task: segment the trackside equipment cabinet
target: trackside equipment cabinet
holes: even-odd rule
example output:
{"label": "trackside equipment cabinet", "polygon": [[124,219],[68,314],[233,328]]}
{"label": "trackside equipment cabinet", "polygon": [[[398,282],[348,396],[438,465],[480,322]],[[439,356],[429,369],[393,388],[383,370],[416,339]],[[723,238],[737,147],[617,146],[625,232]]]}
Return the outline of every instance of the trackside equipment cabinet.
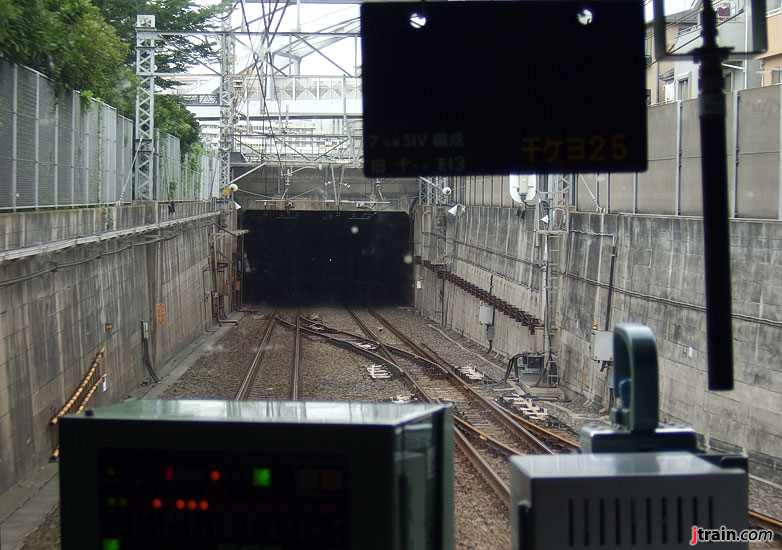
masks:
{"label": "trackside equipment cabinet", "polygon": [[155,550],[420,549],[444,550],[453,548],[453,426],[451,405],[376,403],[190,400],[130,400],[108,407],[64,417],[60,424],[60,479],[63,550]]}

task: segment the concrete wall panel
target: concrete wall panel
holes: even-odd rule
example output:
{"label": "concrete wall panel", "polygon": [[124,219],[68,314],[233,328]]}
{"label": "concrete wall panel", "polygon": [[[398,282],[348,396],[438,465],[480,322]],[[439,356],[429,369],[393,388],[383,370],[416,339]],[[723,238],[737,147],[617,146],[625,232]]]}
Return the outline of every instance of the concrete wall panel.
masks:
{"label": "concrete wall panel", "polygon": [[738,177],[739,185],[736,193],[737,217],[764,218],[777,219],[779,210],[779,191],[780,185],[777,174],[779,173],[779,152],[768,152],[770,153],[741,154],[738,170]]}
{"label": "concrete wall panel", "polygon": [[610,183],[610,193],[609,200],[610,212],[633,212],[634,206],[634,194],[636,179],[636,174],[632,173],[619,173],[615,174],[611,174]]}
{"label": "concrete wall panel", "polygon": [[[194,223],[180,224],[159,233],[166,241],[149,244],[150,235],[86,244],[50,253],[39,253],[24,261],[10,261],[0,265],[0,281],[11,283],[0,287],[0,393],[0,488],[1,494],[30,470],[46,461],[53,449],[50,420],[71,396],[102,346],[107,348],[99,372],[108,374],[106,390],[96,392],[90,404],[99,405],[115,402],[123,397],[147,375],[142,362],[141,320],[150,321],[153,366],[159,369],[211,323],[211,306],[204,307],[204,290],[200,277],[210,251],[212,225],[206,217]],[[0,217],[0,225],[10,229],[17,222],[18,245],[28,246],[105,231],[108,220],[115,227],[126,227],[207,212],[209,204],[178,204],[172,214],[165,205],[149,204],[99,210],[33,212]],[[155,324],[155,303],[166,303],[166,324]],[[234,247],[227,239],[217,249],[229,259]],[[60,267],[55,271],[20,279],[50,266],[55,261]],[[237,222],[234,214],[220,222],[224,227],[233,228]]]}
{"label": "concrete wall panel", "polygon": [[681,158],[679,203],[681,215],[700,215],[702,211],[702,201],[700,127],[698,100],[689,100],[681,102]]}
{"label": "concrete wall panel", "polygon": [[672,214],[674,210],[674,201],[676,166],[677,161],[675,157],[660,159],[654,159],[650,156],[648,172],[639,173],[637,199],[639,213],[649,213]]}

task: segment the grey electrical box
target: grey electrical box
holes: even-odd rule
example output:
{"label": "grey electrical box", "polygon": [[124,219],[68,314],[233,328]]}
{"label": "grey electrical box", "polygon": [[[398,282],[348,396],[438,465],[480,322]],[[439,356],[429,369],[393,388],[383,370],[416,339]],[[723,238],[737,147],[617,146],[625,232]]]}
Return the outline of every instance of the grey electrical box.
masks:
{"label": "grey electrical box", "polygon": [[[694,526],[706,529],[718,529],[723,526],[740,531],[746,527],[747,511],[747,472],[739,467],[719,467],[690,452],[671,451],[666,452],[577,454],[550,456],[511,456],[511,492],[512,512],[512,549],[517,550],[579,548],[615,549],[641,547],[648,550],[658,549],[689,548]],[[747,548],[747,544],[727,544],[726,548]]]}
{"label": "grey electrical box", "polygon": [[613,331],[593,331],[592,334],[591,350],[592,354],[592,359],[596,361],[614,361],[614,335]]}
{"label": "grey electrical box", "polygon": [[481,303],[478,310],[478,320],[479,324],[488,325],[493,325],[494,310],[493,306],[488,305]]}
{"label": "grey electrical box", "polygon": [[373,403],[191,400],[133,400],[93,411],[66,416],[60,421],[60,483],[63,550],[128,550],[349,549],[390,549],[414,548],[444,550],[453,548],[453,426],[451,405]]}

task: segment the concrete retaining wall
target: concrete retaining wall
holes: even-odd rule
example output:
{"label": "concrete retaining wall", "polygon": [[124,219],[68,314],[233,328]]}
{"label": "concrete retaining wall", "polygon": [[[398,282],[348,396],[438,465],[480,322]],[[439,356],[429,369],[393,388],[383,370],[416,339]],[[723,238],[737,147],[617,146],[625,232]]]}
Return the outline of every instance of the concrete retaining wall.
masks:
{"label": "concrete retaining wall", "polygon": [[[102,346],[106,348],[99,372],[108,374],[106,385],[95,394],[89,405],[99,406],[120,400],[149,375],[143,363],[141,321],[149,321],[151,360],[157,370],[211,324],[211,305],[208,301],[212,286],[208,260],[215,220],[230,228],[236,225],[235,217],[216,214],[156,231],[36,255],[0,264],[0,494],[28,472],[46,461],[53,451],[53,436],[49,421],[71,396]],[[172,213],[167,206],[150,203],[121,208],[38,212],[0,216],[0,235],[5,235],[2,251],[104,232],[108,225],[115,229],[206,214],[215,207],[207,203],[178,203]],[[230,259],[233,249],[230,239],[218,239],[218,248]],[[165,319],[158,325],[157,304],[165,304]],[[48,268],[55,262],[58,269],[35,276],[31,275]]]}
{"label": "concrete retaining wall", "polygon": [[[650,327],[656,336],[660,367],[661,420],[691,424],[709,447],[746,451],[753,460],[753,472],[782,481],[782,442],[782,367],[779,363],[779,343],[782,339],[782,283],[777,275],[782,256],[782,223],[775,221],[735,220],[730,223],[733,284],[735,390],[728,392],[707,391],[702,220],[687,217],[573,213],[561,266],[560,302],[557,314],[564,390],[605,406],[610,368],[601,373],[600,364],[590,359],[590,338],[593,321],[605,330],[612,245],[616,242],[617,250],[609,330],[621,322],[640,322]],[[447,253],[440,258],[448,269],[487,291],[493,274],[494,294],[542,318],[542,272],[533,261],[541,254],[538,237],[532,232],[528,214],[522,221],[516,209],[467,206],[465,218],[447,218],[444,232],[437,233],[436,213],[420,210],[415,217],[416,254],[424,258],[434,258],[438,238],[448,244]],[[423,287],[416,291],[415,308],[425,315],[440,322],[438,311],[445,310],[445,324],[486,346],[485,329],[477,323],[477,300],[448,282],[437,279],[433,271],[416,266],[415,277]],[[538,347],[538,338],[518,323],[498,314],[493,349],[508,356]]]}
{"label": "concrete retaining wall", "polygon": [[[540,238],[532,231],[532,209],[522,217],[524,210],[483,207],[471,207],[457,217],[443,215],[442,208],[417,209],[414,219],[414,254],[436,264],[531,315],[543,319],[543,271],[533,263],[541,254]],[[456,288],[451,284],[438,279],[435,272],[416,266],[414,277],[416,284],[414,306],[422,315],[438,321],[488,347],[484,326],[477,324],[479,299]],[[512,355],[524,351],[538,351],[542,345],[540,334],[531,333],[528,327],[498,312],[495,316],[494,348]]]}
{"label": "concrete retaining wall", "polygon": [[[782,368],[778,360],[782,329],[782,283],[778,276],[778,266],[782,258],[782,222],[735,220],[730,224],[733,291],[734,366],[735,390],[728,392],[707,391],[702,220],[697,218],[574,214],[571,219],[571,236],[559,318],[562,331],[562,360],[565,387],[606,405],[606,381],[610,371],[599,372],[599,364],[589,359],[590,317],[605,329],[611,247],[615,234],[617,247],[610,329],[621,322],[640,322],[650,327],[656,336],[660,368],[661,413],[664,419],[691,424],[708,445],[723,448],[739,447],[760,460],[782,456]],[[600,270],[589,272],[588,260],[598,257]],[[776,458],[776,479],[782,479],[782,463]]]}

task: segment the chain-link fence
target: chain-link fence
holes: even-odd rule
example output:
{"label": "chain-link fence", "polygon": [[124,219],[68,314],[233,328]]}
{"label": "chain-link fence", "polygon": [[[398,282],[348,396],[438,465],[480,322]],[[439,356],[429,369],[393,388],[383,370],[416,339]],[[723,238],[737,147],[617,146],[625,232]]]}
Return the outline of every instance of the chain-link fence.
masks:
{"label": "chain-link fence", "polygon": [[205,200],[219,195],[219,158],[213,154],[180,154],[180,140],[170,135],[162,136],[156,131],[155,141],[156,145],[156,165],[154,169],[155,189],[155,196],[162,201]]}
{"label": "chain-link fence", "polygon": [[[0,211],[129,203],[133,197],[133,164],[134,160],[133,121],[119,115],[115,108],[93,100],[85,101],[78,92],[56,92],[53,81],[33,70],[14,65],[0,58]],[[162,138],[158,134],[156,142],[155,200],[201,200],[219,196],[217,157],[193,155],[181,160],[178,138],[168,135]]]}

